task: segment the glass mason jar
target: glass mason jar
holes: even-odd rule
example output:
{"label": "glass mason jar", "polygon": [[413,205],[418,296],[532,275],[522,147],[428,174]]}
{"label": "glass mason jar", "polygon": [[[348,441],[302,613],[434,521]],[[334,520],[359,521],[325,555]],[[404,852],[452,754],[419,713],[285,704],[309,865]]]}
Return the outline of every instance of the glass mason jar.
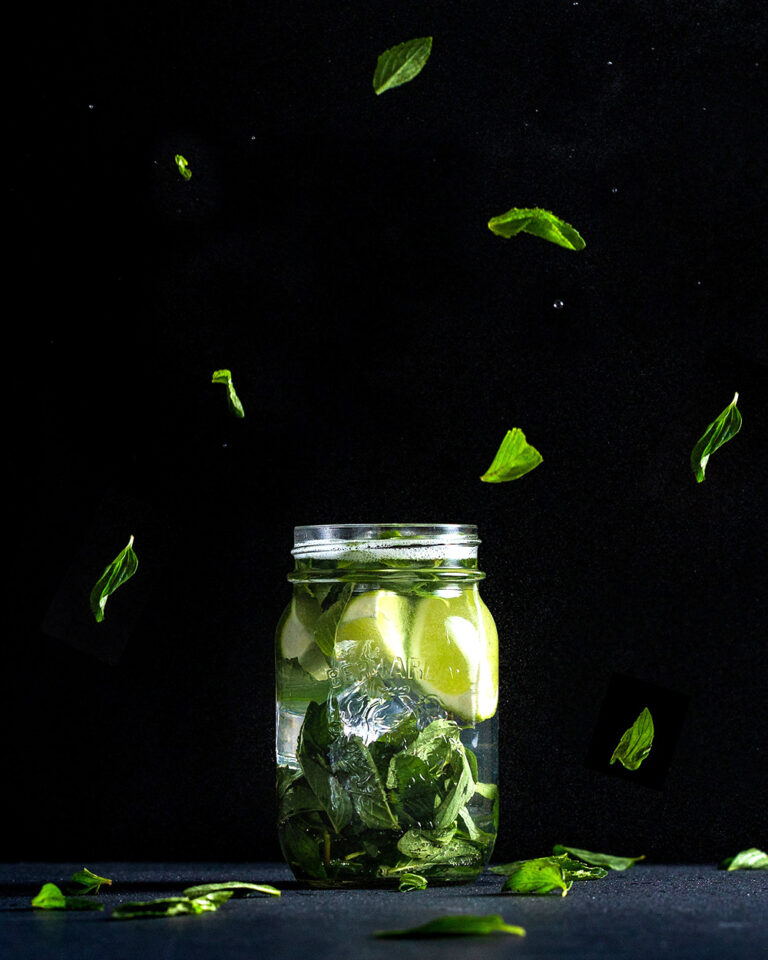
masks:
{"label": "glass mason jar", "polygon": [[495,622],[478,594],[477,529],[472,525],[388,524],[295,527],[293,597],[280,619],[276,634],[278,828],[282,850],[297,879],[316,887],[359,886],[398,887],[406,874],[419,874],[431,885],[467,883],[475,879],[489,862],[498,826],[497,750],[498,646]]}

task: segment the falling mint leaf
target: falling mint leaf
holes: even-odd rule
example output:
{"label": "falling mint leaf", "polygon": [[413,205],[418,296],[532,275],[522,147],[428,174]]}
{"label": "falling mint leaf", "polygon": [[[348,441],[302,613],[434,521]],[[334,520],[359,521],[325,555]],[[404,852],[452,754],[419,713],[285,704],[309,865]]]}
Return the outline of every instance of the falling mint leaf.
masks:
{"label": "falling mint leaf", "polygon": [[104,611],[108,597],[113,593],[135,573],[138,566],[138,561],[133,549],[134,538],[131,534],[128,544],[106,568],[102,575],[93,588],[90,595],[90,607],[97,622],[102,622],[104,618]]}
{"label": "falling mint leaf", "polygon": [[583,849],[556,844],[553,848],[553,853],[557,855],[565,853],[587,864],[603,867],[619,871],[625,870],[631,867],[638,861],[645,859],[644,855],[637,857],[621,857],[588,851]]}
{"label": "falling mint leaf", "polygon": [[545,894],[557,889],[562,891],[561,896],[565,897],[572,884],[572,880],[567,879],[561,862],[555,857],[541,857],[497,866],[491,869],[496,873],[502,873],[508,877],[502,888],[502,893],[525,894]]}
{"label": "falling mint leaf", "polygon": [[112,885],[112,880],[100,877],[85,867],[83,869],[74,873],[71,878],[71,883],[78,885],[81,889],[76,892],[86,894],[93,893],[98,893],[102,885]]}
{"label": "falling mint leaf", "polygon": [[500,915],[491,915],[483,916],[466,914],[464,915],[449,915],[436,918],[420,926],[402,930],[375,931],[375,936],[381,938],[434,938],[439,937],[484,935],[499,932],[525,936],[525,930],[521,927],[506,924]]}
{"label": "falling mint leaf", "polygon": [[225,384],[227,388],[227,396],[229,408],[233,415],[240,418],[244,418],[244,409],[235,391],[231,377],[231,372],[225,369],[213,371],[212,383],[218,383]]}
{"label": "falling mint leaf", "polygon": [[200,914],[204,912],[214,911],[232,896],[232,891],[222,890],[191,899],[186,897],[161,898],[156,900],[139,902],[129,902],[121,904],[111,913],[111,919],[126,919],[160,917],[166,917],[189,914]]}
{"label": "falling mint leaf", "polygon": [[709,424],[704,433],[694,447],[691,456],[691,466],[698,483],[703,482],[705,478],[705,471],[709,457],[713,453],[736,435],[741,428],[742,420],[740,412],[736,406],[739,396],[737,391],[732,401],[713,422]]}
{"label": "falling mint leaf", "polygon": [[427,879],[419,874],[407,872],[402,874],[398,888],[399,892],[405,892],[417,890],[425,890],[428,884]]}
{"label": "falling mint leaf", "polygon": [[412,39],[397,45],[385,51],[378,58],[373,80],[373,87],[378,96],[385,91],[401,85],[413,79],[422,70],[428,59],[432,48],[432,37]]}
{"label": "falling mint leaf", "polygon": [[193,172],[189,169],[187,160],[181,155],[176,154],[174,158],[176,164],[180,173],[185,180],[190,180]]}
{"label": "falling mint leaf", "polygon": [[487,470],[480,478],[483,482],[494,483],[499,483],[517,479],[529,472],[539,465],[544,460],[538,451],[527,443],[524,433],[517,427],[507,432],[491,464]]}
{"label": "falling mint leaf", "polygon": [[182,892],[186,898],[193,899],[220,891],[230,891],[234,897],[243,897],[248,896],[252,893],[260,893],[272,896],[281,897],[281,891],[271,885],[237,881],[223,882],[205,884],[189,887]]}
{"label": "falling mint leaf", "polygon": [[582,250],[586,245],[582,237],[573,227],[550,212],[539,208],[513,208],[505,213],[490,220],[487,225],[492,232],[502,237],[509,238],[523,232],[537,236],[570,250]]}
{"label": "falling mint leaf", "polygon": [[38,909],[57,910],[103,910],[103,905],[85,897],[73,896],[65,896],[57,885],[50,883],[45,883],[38,894],[31,901],[31,906]]}
{"label": "falling mint leaf", "polygon": [[610,765],[617,760],[628,770],[636,770],[646,758],[650,752],[654,737],[654,727],[652,717],[648,708],[644,708],[631,727],[626,730],[622,736],[610,759]]}
{"label": "falling mint leaf", "polygon": [[739,852],[733,857],[728,858],[721,863],[720,868],[730,871],[737,870],[768,870],[768,854],[757,848],[750,848]]}

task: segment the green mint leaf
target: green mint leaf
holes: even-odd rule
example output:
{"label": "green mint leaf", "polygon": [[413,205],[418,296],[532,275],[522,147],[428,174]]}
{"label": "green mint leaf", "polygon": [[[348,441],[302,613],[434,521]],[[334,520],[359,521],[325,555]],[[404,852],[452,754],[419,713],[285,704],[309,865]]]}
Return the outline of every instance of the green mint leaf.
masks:
{"label": "green mint leaf", "polygon": [[565,876],[562,863],[556,857],[541,857],[497,866],[493,868],[493,872],[506,874],[507,879],[502,888],[502,893],[525,894],[545,894],[557,889],[562,891],[561,896],[565,897],[573,882]]}
{"label": "green mint leaf", "polygon": [[369,751],[360,737],[356,735],[348,737],[340,737],[330,747],[329,756],[333,773],[338,777],[347,796],[351,798],[355,811],[362,822],[371,829],[392,830],[398,829],[398,822],[389,804],[380,776]]}
{"label": "green mint leaf", "polygon": [[750,848],[739,852],[733,857],[728,858],[721,863],[720,868],[730,871],[743,869],[752,870],[768,870],[768,854],[757,848]]}
{"label": "green mint leaf", "polygon": [[598,866],[620,871],[630,868],[638,861],[645,859],[644,855],[637,857],[622,857],[599,853],[557,844],[553,848],[553,854],[558,855],[567,854],[587,864]]}
{"label": "green mint leaf", "polygon": [[57,910],[103,910],[103,905],[83,897],[77,896],[65,896],[57,885],[50,883],[45,883],[38,894],[31,901],[31,906],[38,909]]}
{"label": "green mint leaf", "polygon": [[500,915],[481,916],[469,914],[438,917],[420,926],[402,930],[375,931],[375,936],[381,938],[430,938],[439,937],[484,935],[500,932],[521,936],[525,936],[525,928],[506,924]]}
{"label": "green mint leaf", "polygon": [[336,631],[347,603],[352,593],[352,583],[347,583],[344,587],[339,597],[316,621],[314,627],[314,641],[327,658],[331,658],[334,652]]}
{"label": "green mint leaf", "polygon": [[182,894],[189,899],[194,899],[221,891],[230,891],[234,897],[246,897],[253,893],[260,893],[272,896],[281,897],[281,891],[273,886],[265,884],[258,884],[240,881],[227,881],[197,885],[185,889]]}
{"label": "green mint leaf", "polygon": [[317,835],[317,829],[313,822],[299,815],[287,821],[281,828],[281,841],[287,862],[292,868],[314,879],[325,879],[327,875]]}
{"label": "green mint leaf", "polygon": [[233,895],[231,890],[221,890],[191,899],[186,897],[178,897],[162,898],[150,901],[130,902],[121,904],[113,910],[109,918],[121,920],[141,918],[164,917],[193,914],[199,914],[216,910]]}
{"label": "green mint leaf", "polygon": [[703,482],[705,478],[705,471],[709,457],[713,453],[736,435],[742,427],[742,417],[736,406],[738,399],[738,392],[736,392],[732,401],[713,422],[709,424],[702,436],[695,445],[691,454],[691,467],[698,483]]}
{"label": "green mint leaf", "polygon": [[100,877],[85,867],[83,869],[74,873],[71,878],[71,883],[75,884],[84,889],[77,890],[78,893],[98,893],[102,885],[112,885],[112,880],[106,878]]}
{"label": "green mint leaf", "polygon": [[398,887],[398,891],[402,892],[406,892],[418,890],[426,890],[428,882],[425,877],[415,873],[404,873],[401,878]]}
{"label": "green mint leaf", "polygon": [[212,383],[219,383],[224,384],[227,388],[227,396],[228,406],[232,414],[239,418],[245,418],[244,410],[241,402],[238,397],[231,379],[231,371],[226,369],[214,371],[212,378]]}
{"label": "green mint leaf", "polygon": [[646,758],[650,752],[654,736],[654,727],[652,717],[648,708],[644,708],[631,727],[626,730],[622,736],[610,759],[610,765],[617,760],[628,770],[636,770]]}
{"label": "green mint leaf", "polygon": [[135,573],[138,566],[138,561],[133,549],[134,538],[131,534],[128,544],[106,568],[92,590],[90,596],[90,607],[97,622],[102,622],[104,618],[104,612],[108,597],[113,593]]}
{"label": "green mint leaf", "polygon": [[397,45],[387,50],[378,57],[377,63],[373,79],[373,87],[377,95],[412,80],[422,70],[428,59],[432,48],[432,37],[412,39]]}
{"label": "green mint leaf", "polygon": [[336,738],[340,725],[330,703],[322,704],[309,702],[299,735],[297,749],[297,758],[307,782],[330,820],[334,830],[338,833],[349,823],[354,814],[353,801],[333,771],[329,757],[330,746]]}
{"label": "green mint leaf", "polygon": [[193,172],[189,169],[187,160],[181,155],[176,154],[174,158],[176,164],[180,173],[185,180],[190,180]]}
{"label": "green mint leaf", "polygon": [[518,479],[538,466],[544,460],[538,451],[527,443],[524,433],[517,427],[507,432],[489,468],[480,478],[483,482],[494,483],[500,483]]}
{"label": "green mint leaf", "polygon": [[490,220],[487,225],[492,232],[502,237],[509,238],[523,232],[537,236],[570,250],[582,250],[586,245],[584,240],[574,228],[548,211],[538,208],[513,208],[505,213]]}

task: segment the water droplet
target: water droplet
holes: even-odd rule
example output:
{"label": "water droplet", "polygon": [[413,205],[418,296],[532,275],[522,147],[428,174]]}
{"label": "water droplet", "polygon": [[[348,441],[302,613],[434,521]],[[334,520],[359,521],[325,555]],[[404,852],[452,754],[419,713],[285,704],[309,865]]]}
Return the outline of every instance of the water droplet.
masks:
{"label": "water droplet", "polygon": [[614,194],[616,194],[618,192],[618,188],[614,186],[614,187],[611,188],[611,192]]}
{"label": "water droplet", "polygon": [[700,279],[698,282],[697,280],[697,286],[701,286],[702,281],[701,283]]}
{"label": "water droplet", "polygon": [[558,310],[563,308],[565,303],[561,300],[556,300],[553,304],[553,308]]}
{"label": "water droplet", "polygon": [[254,135],[252,135],[250,139],[253,141],[257,140],[256,139],[256,136]]}
{"label": "water droplet", "polygon": [[88,109],[92,110],[93,108],[94,110],[94,104],[88,104]]}
{"label": "water droplet", "polygon": [[609,61],[611,60],[607,61],[607,65],[613,65],[613,61]]}
{"label": "water droplet", "polygon": [[227,448],[228,444],[227,443],[223,443],[222,446],[223,448]]}

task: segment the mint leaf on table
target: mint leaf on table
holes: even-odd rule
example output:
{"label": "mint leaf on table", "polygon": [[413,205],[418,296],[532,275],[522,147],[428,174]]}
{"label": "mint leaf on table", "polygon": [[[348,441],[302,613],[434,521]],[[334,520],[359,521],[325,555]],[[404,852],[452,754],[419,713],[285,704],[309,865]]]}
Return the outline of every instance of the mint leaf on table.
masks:
{"label": "mint leaf on table", "polygon": [[738,399],[738,392],[736,392],[732,401],[713,422],[709,424],[702,436],[695,445],[691,454],[691,467],[698,483],[703,482],[705,478],[705,471],[710,455],[716,451],[740,431],[742,423],[742,417],[736,406]]}
{"label": "mint leaf on table", "polygon": [[240,881],[227,881],[197,885],[187,888],[183,892],[183,896],[193,900],[220,891],[230,891],[233,897],[246,897],[254,893],[259,893],[271,896],[281,897],[281,891],[273,886],[265,884],[258,884]]}
{"label": "mint leaf on table", "polygon": [[555,890],[561,890],[561,896],[565,897],[574,880],[566,878],[562,862],[555,857],[540,857],[492,867],[493,873],[501,873],[508,877],[502,888],[501,893],[526,894],[545,894]]}
{"label": "mint leaf on table", "polygon": [[224,384],[227,388],[227,400],[230,411],[233,415],[239,418],[245,418],[244,409],[241,402],[238,397],[233,384],[231,376],[231,371],[226,369],[215,370],[212,377],[212,383],[217,384],[217,383]]}
{"label": "mint leaf on table", "polygon": [[84,894],[98,893],[102,885],[112,885],[112,880],[106,878],[100,877],[85,867],[83,869],[74,873],[71,878],[71,882],[82,888],[75,892]]}
{"label": "mint leaf on table", "polygon": [[90,604],[92,612],[97,622],[102,622],[108,597],[137,572],[138,560],[133,549],[134,538],[131,534],[128,544],[106,568],[92,590],[90,596]]}
{"label": "mint leaf on table", "polygon": [[103,910],[103,905],[85,897],[64,895],[59,887],[52,883],[45,883],[38,894],[30,901],[33,908],[52,910]]}
{"label": "mint leaf on table", "polygon": [[586,246],[585,241],[573,227],[550,212],[539,208],[513,208],[505,213],[490,220],[487,225],[492,232],[502,237],[509,238],[523,232],[537,236],[570,250],[578,251]]}
{"label": "mint leaf on table", "polygon": [[387,50],[378,57],[377,63],[373,79],[373,87],[377,95],[410,81],[422,70],[428,59],[432,48],[432,37],[413,39],[399,44]]}
{"label": "mint leaf on table", "polygon": [[530,863],[536,863],[540,861],[552,861],[560,866],[565,882],[601,879],[607,875],[607,870],[598,865],[590,865],[577,859],[573,859],[566,853],[556,847],[552,856],[528,861],[519,861],[510,863],[494,865],[489,868],[492,873],[507,876],[517,872],[521,864]]}
{"label": "mint leaf on table", "polygon": [[518,479],[538,466],[543,460],[541,454],[533,447],[527,443],[524,433],[517,427],[507,432],[491,464],[487,470],[480,478],[483,482],[494,483],[499,483]]}
{"label": "mint leaf on table", "polygon": [[720,868],[730,871],[737,870],[768,870],[768,854],[757,848],[750,848],[739,852],[734,857],[730,857],[726,859],[720,864]]}
{"label": "mint leaf on table", "polygon": [[436,918],[420,926],[402,930],[375,931],[375,936],[381,938],[434,938],[439,937],[484,935],[500,932],[521,936],[525,936],[525,928],[506,924],[500,915],[483,916],[468,914],[462,915],[449,915]]}
{"label": "mint leaf on table", "polygon": [[650,752],[654,737],[654,727],[652,717],[648,708],[644,708],[631,727],[626,730],[622,736],[610,759],[610,765],[618,760],[627,770],[636,770],[646,758]]}
{"label": "mint leaf on table", "polygon": [[187,160],[181,155],[177,154],[174,158],[175,162],[180,173],[185,180],[190,180],[193,172],[189,169]]}
{"label": "mint leaf on table", "polygon": [[216,910],[232,896],[232,891],[221,890],[191,899],[186,897],[178,897],[162,898],[150,901],[130,902],[121,904],[111,913],[110,918],[119,920],[141,918],[164,917],[193,914],[199,914]]}
{"label": "mint leaf on table", "polygon": [[423,890],[427,888],[428,882],[425,877],[415,873],[406,872],[401,877],[398,889],[401,892],[407,892],[419,890]]}
{"label": "mint leaf on table", "polygon": [[608,868],[612,870],[622,871],[631,867],[638,861],[645,859],[644,855],[637,857],[622,857],[599,853],[557,844],[552,848],[555,855],[567,854],[587,864]]}

